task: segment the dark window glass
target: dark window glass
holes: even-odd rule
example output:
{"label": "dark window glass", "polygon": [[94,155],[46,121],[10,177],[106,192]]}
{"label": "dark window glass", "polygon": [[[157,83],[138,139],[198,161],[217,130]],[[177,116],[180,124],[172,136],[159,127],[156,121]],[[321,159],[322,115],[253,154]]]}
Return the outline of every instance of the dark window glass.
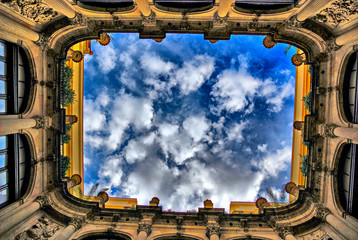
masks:
{"label": "dark window glass", "polygon": [[255,10],[271,10],[283,8],[291,6],[297,2],[296,0],[236,0],[235,3],[235,5],[241,8]]}
{"label": "dark window glass", "polygon": [[122,8],[131,6],[134,4],[133,0],[80,0],[78,1],[89,6],[99,7],[106,8]]}
{"label": "dark window glass", "polygon": [[358,51],[354,53],[353,53],[349,59],[344,77],[343,88],[343,105],[344,111],[348,121],[355,123],[358,123],[358,103],[357,92],[358,70],[357,72],[358,64]]}

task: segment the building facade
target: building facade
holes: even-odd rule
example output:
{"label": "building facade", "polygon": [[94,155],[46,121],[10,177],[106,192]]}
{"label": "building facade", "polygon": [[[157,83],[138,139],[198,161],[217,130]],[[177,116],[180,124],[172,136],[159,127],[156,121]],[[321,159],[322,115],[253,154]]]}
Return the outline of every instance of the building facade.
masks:
{"label": "building facade", "polygon": [[[245,0],[192,1],[189,5],[186,1],[152,0],[119,1],[51,0],[0,0],[0,239],[208,239],[212,240],[227,239],[358,239],[358,189],[357,185],[358,103],[357,87],[358,37],[358,4],[356,0],[277,0],[273,1]],[[250,34],[267,36],[264,45],[271,48],[277,42],[292,44],[304,52],[296,54],[292,62],[298,65],[302,63],[311,65],[310,89],[311,93],[310,114],[305,117],[297,131],[303,131],[305,141],[310,143],[308,149],[308,168],[306,177],[286,185],[286,190],[296,199],[292,203],[274,208],[264,199],[257,199],[258,214],[226,214],[223,209],[215,208],[208,202],[196,212],[179,213],[163,211],[154,197],[147,206],[137,206],[133,209],[107,208],[108,195],[102,191],[93,201],[83,200],[71,194],[72,188],[81,183],[81,176],[74,174],[69,177],[64,177],[61,136],[65,131],[66,113],[63,108],[63,87],[61,83],[61,67],[66,59],[81,61],[83,52],[67,52],[74,44],[92,39],[107,40],[103,37],[106,32],[128,32],[139,33],[140,38],[149,38],[159,42],[165,38],[166,33],[191,33],[201,34],[213,43],[230,39],[231,35]]]}

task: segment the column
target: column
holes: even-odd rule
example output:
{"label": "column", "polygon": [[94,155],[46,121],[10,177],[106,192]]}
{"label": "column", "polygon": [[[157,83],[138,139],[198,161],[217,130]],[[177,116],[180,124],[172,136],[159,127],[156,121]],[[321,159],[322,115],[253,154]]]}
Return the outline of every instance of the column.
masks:
{"label": "column", "polygon": [[96,198],[100,203],[100,204],[102,207],[103,209],[105,205],[105,204],[109,199],[109,198],[108,194],[104,191],[100,191],[102,192],[99,192]]}
{"label": "column", "polygon": [[5,16],[4,14],[0,14],[0,20],[1,24],[0,25],[0,29],[6,32],[16,35],[21,38],[28,39],[35,42],[39,40],[40,39],[40,35],[36,32],[29,28]]}
{"label": "column", "polygon": [[74,9],[65,2],[67,1],[51,0],[45,0],[45,2],[51,6],[54,10],[59,12],[68,17],[69,18],[74,18],[76,15],[76,13]]}
{"label": "column", "polygon": [[220,240],[221,233],[220,228],[219,226],[208,226],[207,229],[207,234],[206,232],[207,237],[211,240]]}
{"label": "column", "polygon": [[149,235],[150,235],[151,231],[151,226],[150,224],[140,223],[139,222],[137,233],[138,231],[137,240],[146,240]]}
{"label": "column", "polygon": [[285,188],[286,192],[292,195],[297,198],[298,198],[299,194],[299,189],[295,183],[291,182],[290,182],[286,184]]}
{"label": "column", "polygon": [[57,240],[66,240],[71,239],[70,237],[79,229],[82,227],[83,223],[83,221],[79,218],[72,218],[67,227],[54,239]]}
{"label": "column", "polygon": [[5,116],[2,118],[0,118],[0,135],[5,135],[18,133],[20,131],[18,130],[36,127],[37,124],[36,119],[32,118],[24,119],[19,119],[20,115],[13,115],[11,116]]}
{"label": "column", "polygon": [[82,182],[82,179],[80,175],[79,174],[75,174],[73,175],[72,175],[71,179],[67,181],[67,189],[70,189],[78,185]]}
{"label": "column", "polygon": [[290,225],[290,224],[285,223],[283,224],[276,224],[276,229],[280,237],[285,240],[297,240],[297,239],[292,233],[292,229]]}
{"label": "column", "polygon": [[316,214],[318,218],[322,219],[322,220],[327,222],[330,225],[338,232],[346,238],[349,239],[358,239],[358,232],[351,228],[340,219],[332,214],[329,209],[325,207],[322,205],[318,205]]}
{"label": "column", "polygon": [[321,8],[322,8],[332,0],[313,0],[315,1],[310,1],[297,15],[297,20],[301,22],[312,16],[316,15]]}
{"label": "column", "polygon": [[350,42],[351,41],[355,40],[357,35],[358,35],[358,28],[356,28],[339,36],[335,39],[335,43],[340,46],[342,46]]}
{"label": "column", "polygon": [[138,8],[143,15],[147,17],[151,15],[152,11],[150,8],[148,1],[149,0],[135,0],[136,4],[137,4]]}
{"label": "column", "polygon": [[24,207],[19,211],[6,218],[6,220],[1,221],[0,226],[0,233],[4,233],[18,224],[23,221],[34,213],[41,208],[47,205],[48,203],[47,198],[43,196],[40,196],[33,202],[28,205],[29,206]]}
{"label": "column", "polygon": [[335,127],[333,130],[333,134],[338,137],[342,138],[351,139],[353,143],[358,143],[358,128],[354,128],[340,127]]}
{"label": "column", "polygon": [[219,17],[223,18],[226,17],[230,9],[231,5],[233,1],[234,0],[220,0],[218,10],[217,12]]}

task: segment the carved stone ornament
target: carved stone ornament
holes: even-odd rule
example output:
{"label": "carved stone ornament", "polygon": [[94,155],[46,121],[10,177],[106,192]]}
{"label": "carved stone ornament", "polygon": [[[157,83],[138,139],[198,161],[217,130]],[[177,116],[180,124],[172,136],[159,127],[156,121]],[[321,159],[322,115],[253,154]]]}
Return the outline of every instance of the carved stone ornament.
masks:
{"label": "carved stone ornament", "polygon": [[49,202],[46,196],[40,195],[42,196],[38,196],[35,201],[39,203],[41,207],[42,208],[43,208],[49,205]]}
{"label": "carved stone ornament", "polygon": [[214,16],[213,27],[226,27],[228,22],[227,20],[229,15],[228,14],[224,17],[220,17],[218,14],[218,12],[215,12]]}
{"label": "carved stone ornament", "polygon": [[334,138],[338,137],[334,134],[334,129],[339,126],[335,125],[336,124],[325,124],[323,125],[324,127],[324,136],[327,137]]}
{"label": "carved stone ornament", "polygon": [[43,216],[39,219],[37,223],[35,224],[29,229],[19,234],[14,238],[17,240],[27,240],[34,239],[39,240],[48,239],[54,235],[59,229],[59,226],[55,223],[49,219]]}
{"label": "carved stone ornament", "polygon": [[32,118],[36,120],[36,126],[33,128],[38,129],[44,129],[46,126],[46,121],[45,117],[41,116],[35,116]]}
{"label": "carved stone ornament", "polygon": [[316,21],[323,23],[329,23],[335,26],[336,27],[341,23],[347,21],[349,21],[353,15],[358,14],[358,2],[355,0],[336,0],[331,3],[330,6],[322,10],[321,11],[320,13],[315,16]]}
{"label": "carved stone ornament", "polygon": [[281,238],[284,239],[286,238],[284,237],[290,234],[292,234],[292,227],[288,224],[276,224],[276,230]]}
{"label": "carved stone ornament", "polygon": [[71,19],[70,18],[71,25],[78,26],[85,26],[87,25],[87,21],[86,17],[85,17],[81,14],[77,12],[75,13],[75,17]]}
{"label": "carved stone ornament", "polygon": [[39,39],[34,43],[43,48],[46,48],[48,44],[49,40],[48,42],[48,37],[43,34],[40,34],[40,35]]}
{"label": "carved stone ornament", "polygon": [[331,211],[323,205],[321,204],[317,204],[316,207],[316,217],[322,220],[323,221],[325,221],[327,215],[331,214]]}
{"label": "carved stone ornament", "polygon": [[156,18],[155,20],[156,14],[152,11],[150,15],[149,16],[145,16],[142,14],[141,13],[142,18],[142,22],[143,26],[150,26],[148,27],[152,26],[150,27],[156,26]]}
{"label": "carved stone ornament", "polygon": [[51,20],[58,15],[58,13],[44,3],[38,0],[1,0],[1,4],[2,3],[6,5],[11,9],[16,12],[17,12],[26,17],[29,18],[38,23],[41,23],[46,22]]}
{"label": "carved stone ornament", "polygon": [[332,40],[326,42],[326,52],[329,53],[336,51],[341,47],[337,45],[334,38],[333,40]]}
{"label": "carved stone ornament", "polygon": [[75,227],[76,231],[80,229],[83,225],[83,220],[81,218],[75,217],[71,219],[68,225],[71,225]]}
{"label": "carved stone ornament", "polygon": [[206,230],[207,230],[206,234],[209,239],[210,239],[210,236],[214,234],[218,235],[220,238],[221,234],[221,231],[219,226],[208,226]]}
{"label": "carved stone ornament", "polygon": [[138,235],[141,231],[145,231],[147,234],[149,236],[151,232],[151,225],[149,224],[139,223],[137,231],[138,233]]}
{"label": "carved stone ornament", "polygon": [[286,27],[289,28],[294,28],[292,29],[300,28],[302,25],[302,23],[297,20],[297,16],[295,15],[293,16],[287,20],[286,21]]}

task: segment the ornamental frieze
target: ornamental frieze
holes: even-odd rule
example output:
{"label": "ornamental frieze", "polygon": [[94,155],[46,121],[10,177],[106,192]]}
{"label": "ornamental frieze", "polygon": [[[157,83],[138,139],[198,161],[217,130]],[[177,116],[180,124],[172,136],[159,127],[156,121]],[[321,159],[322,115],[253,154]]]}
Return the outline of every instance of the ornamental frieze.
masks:
{"label": "ornamental frieze", "polygon": [[38,23],[42,23],[51,20],[58,15],[58,13],[44,3],[43,3],[38,0],[1,0],[1,3],[5,4],[7,6],[12,10],[21,14],[28,18],[29,18]]}
{"label": "ornamental frieze", "polygon": [[38,220],[37,224],[31,225],[33,226],[29,229],[25,231],[18,234],[15,238],[15,240],[28,240],[32,239],[41,240],[48,239],[54,235],[59,229],[59,226],[55,223],[49,219],[43,216]]}
{"label": "ornamental frieze", "polygon": [[358,14],[358,2],[355,0],[337,0],[330,4],[330,6],[322,10],[321,11],[320,13],[316,15],[315,19],[319,22],[324,23],[329,23],[335,26],[336,27],[341,23],[351,20],[353,16],[353,15]]}

